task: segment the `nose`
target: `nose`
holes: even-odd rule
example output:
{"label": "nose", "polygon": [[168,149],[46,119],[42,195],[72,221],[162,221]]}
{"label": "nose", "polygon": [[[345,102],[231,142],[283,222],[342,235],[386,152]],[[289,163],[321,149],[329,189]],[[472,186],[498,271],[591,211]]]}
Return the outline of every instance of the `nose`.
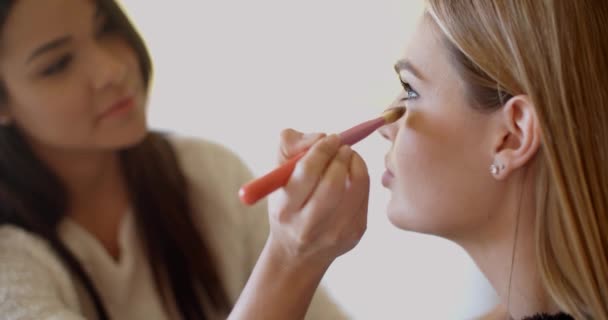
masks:
{"label": "nose", "polygon": [[[399,120],[393,122],[382,127],[378,130],[381,135],[386,139],[390,141],[392,141],[395,139],[396,133],[398,129],[399,124]],[[404,105],[404,101],[402,95],[399,95],[389,106],[389,108],[399,107],[403,107]]]}
{"label": "nose", "polygon": [[382,127],[378,130],[381,135],[381,136],[390,141],[393,141],[395,137],[398,126],[398,120],[394,122],[389,124]]}
{"label": "nose", "polygon": [[113,86],[122,85],[127,75],[127,63],[121,57],[119,53],[107,47],[97,46],[91,49],[92,54],[91,65],[90,65],[92,84],[94,89],[98,90]]}

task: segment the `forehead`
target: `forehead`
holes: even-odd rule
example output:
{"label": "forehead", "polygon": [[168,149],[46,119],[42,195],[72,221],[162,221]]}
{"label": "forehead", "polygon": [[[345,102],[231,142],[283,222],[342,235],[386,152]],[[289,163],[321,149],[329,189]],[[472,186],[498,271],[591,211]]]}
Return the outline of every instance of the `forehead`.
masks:
{"label": "forehead", "polygon": [[424,15],[418,22],[416,29],[407,46],[404,58],[409,61],[428,78],[433,79],[438,75],[443,75],[447,72],[452,69],[449,62],[447,49],[443,43],[443,36],[440,30],[430,16]]}
{"label": "forehead", "polygon": [[95,0],[19,0],[12,7],[2,28],[0,40],[0,46],[3,57],[11,57],[15,55],[23,55],[33,50],[38,46],[62,36],[72,35],[79,31],[86,31],[89,27],[95,8]]}

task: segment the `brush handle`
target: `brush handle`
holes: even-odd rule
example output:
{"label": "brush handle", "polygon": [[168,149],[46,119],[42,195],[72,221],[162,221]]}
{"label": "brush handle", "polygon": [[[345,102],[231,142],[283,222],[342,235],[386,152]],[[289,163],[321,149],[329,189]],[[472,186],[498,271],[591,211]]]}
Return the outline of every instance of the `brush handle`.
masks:
{"label": "brush handle", "polygon": [[[285,186],[294,170],[297,163],[308,151],[304,151],[285,162],[277,168],[263,176],[243,185],[239,191],[239,197],[242,202],[248,205],[252,205],[264,197],[281,187]],[[364,122],[345,131],[339,134],[340,139],[342,144],[352,145],[358,142],[385,124],[385,120],[382,116],[375,119]]]}
{"label": "brush handle", "polygon": [[339,134],[340,139],[343,144],[351,146],[368,136],[386,123],[384,117],[380,117],[375,119],[364,122],[349,129]]}
{"label": "brush handle", "polygon": [[252,205],[262,198],[266,196],[287,183],[297,163],[307,152],[301,152],[301,153],[285,162],[277,168],[263,176],[256,179],[242,186],[239,192],[239,196],[242,202],[248,205]]}

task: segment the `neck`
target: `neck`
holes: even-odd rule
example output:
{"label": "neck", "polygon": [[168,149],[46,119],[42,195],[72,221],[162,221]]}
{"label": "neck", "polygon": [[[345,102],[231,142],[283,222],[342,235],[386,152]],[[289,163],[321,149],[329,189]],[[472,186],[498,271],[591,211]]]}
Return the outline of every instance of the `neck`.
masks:
{"label": "neck", "polygon": [[84,199],[91,200],[95,195],[99,196],[99,192],[105,190],[112,185],[116,185],[122,183],[118,153],[111,151],[83,151],[61,150],[42,148],[37,148],[36,152],[61,180],[65,185],[70,196],[70,202],[79,202]]}
{"label": "neck", "polygon": [[129,206],[129,200],[125,182],[121,171],[118,153],[114,151],[69,151],[38,147],[34,149],[38,155],[62,181],[67,189],[69,197],[68,210],[65,214],[97,238],[113,257],[117,258],[119,254],[118,243],[118,231],[121,221]]}
{"label": "neck", "polygon": [[501,302],[513,319],[520,319],[540,313],[555,314],[559,310],[544,288],[536,261],[535,232],[535,207],[533,183],[523,183],[523,172],[519,176],[515,175],[511,178],[516,183],[505,183],[504,200],[497,211],[492,214],[492,220],[483,229],[486,233],[479,234],[474,238],[461,239],[458,243],[467,251],[493,286],[500,298]]}

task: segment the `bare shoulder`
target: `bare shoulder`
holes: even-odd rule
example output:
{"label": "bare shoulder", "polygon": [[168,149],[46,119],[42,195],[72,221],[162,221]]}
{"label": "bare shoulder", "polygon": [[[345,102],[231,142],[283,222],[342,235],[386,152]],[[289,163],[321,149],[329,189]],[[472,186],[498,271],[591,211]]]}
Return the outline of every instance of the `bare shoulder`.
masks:
{"label": "bare shoulder", "polygon": [[507,310],[504,306],[504,305],[499,303],[499,304],[494,307],[491,311],[479,317],[478,320],[500,320],[509,319]]}

